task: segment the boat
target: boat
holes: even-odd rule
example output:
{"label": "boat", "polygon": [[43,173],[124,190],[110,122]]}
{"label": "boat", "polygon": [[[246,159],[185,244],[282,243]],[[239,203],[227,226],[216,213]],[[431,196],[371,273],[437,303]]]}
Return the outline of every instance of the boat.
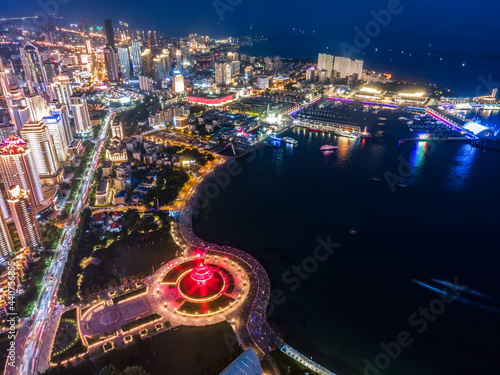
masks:
{"label": "boat", "polygon": [[338,146],[330,145],[324,145],[319,149],[322,151],[329,151],[338,149]]}
{"label": "boat", "polygon": [[365,127],[363,132],[358,135],[362,138],[371,138],[371,134],[368,132],[367,131],[367,127]]}
{"label": "boat", "polygon": [[401,183],[397,183],[393,185],[395,186],[393,187],[400,188],[407,188],[408,185]]}
{"label": "boat", "polygon": [[379,182],[383,180],[380,178],[374,177],[370,177],[369,179],[370,181]]}
{"label": "boat", "polygon": [[351,228],[349,231],[349,232],[351,235],[355,235],[357,234],[357,230],[355,228]]}
{"label": "boat", "polygon": [[337,130],[339,131],[335,131],[335,134],[339,136],[355,139],[358,139],[360,136],[356,133],[343,130]]}
{"label": "boat", "polygon": [[298,144],[298,141],[290,137],[284,137],[282,140],[289,144]]}
{"label": "boat", "polygon": [[309,126],[308,130],[316,132],[327,133],[328,133],[328,131],[316,128],[310,127]]}

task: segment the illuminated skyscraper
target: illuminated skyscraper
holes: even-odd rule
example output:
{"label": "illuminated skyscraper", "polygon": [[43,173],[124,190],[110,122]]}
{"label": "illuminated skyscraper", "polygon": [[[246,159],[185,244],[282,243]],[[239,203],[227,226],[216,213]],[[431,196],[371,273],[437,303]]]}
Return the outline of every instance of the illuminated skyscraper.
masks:
{"label": "illuminated skyscraper", "polygon": [[180,93],[184,91],[184,79],[182,75],[180,74],[178,74],[174,76],[173,81],[173,88],[176,93]]}
{"label": "illuminated skyscraper", "polygon": [[68,108],[65,104],[54,103],[50,103],[49,106],[52,117],[57,115],[61,117],[62,124],[67,144],[69,145],[73,142],[73,137],[70,125],[70,121],[69,117]]}
{"label": "illuminated skyscraper", "polygon": [[117,54],[114,48],[110,46],[106,46],[103,50],[104,58],[108,81],[113,83],[120,84],[121,82],[121,74],[120,67]]}
{"label": "illuminated skyscraper", "polygon": [[38,174],[42,180],[55,178],[60,171],[60,165],[58,161],[57,155],[53,139],[46,124],[42,121],[28,121],[23,127],[21,131],[21,136],[28,144],[31,150]]}
{"label": "illuminated skyscraper", "polygon": [[41,182],[38,171],[35,164],[31,150],[23,139],[16,136],[10,136],[2,141],[0,148],[0,174],[6,188],[15,185],[20,185],[23,189],[31,191],[30,198],[32,207],[37,207],[43,202],[43,194]]}
{"label": "illuminated skyscraper", "polygon": [[339,78],[343,78],[357,74],[359,79],[362,75],[363,61],[361,60],[352,60],[347,58],[336,56],[334,64],[334,70],[339,73]]}
{"label": "illuminated skyscraper", "polygon": [[86,134],[90,132],[91,128],[91,123],[87,103],[85,97],[85,95],[81,93],[78,93],[70,97],[70,104],[74,119],[76,131],[77,134]]}
{"label": "illuminated skyscraper", "polygon": [[44,97],[48,97],[47,82],[47,78],[38,49],[27,41],[24,46],[20,48],[20,52],[27,86],[31,95],[40,95]]}
{"label": "illuminated skyscraper", "polygon": [[35,248],[41,245],[41,236],[38,222],[36,219],[33,207],[31,207],[29,198],[30,192],[23,189],[18,185],[13,185],[8,190],[9,199],[7,200],[12,214],[20,241],[23,247]]}
{"label": "illuminated skyscraper", "polygon": [[69,98],[72,96],[73,92],[72,86],[69,77],[65,76],[58,76],[55,81],[49,85],[50,97],[51,99],[56,101],[59,103],[64,103],[69,108]]}
{"label": "illuminated skyscraper", "polygon": [[118,58],[120,66],[121,73],[123,80],[127,80],[131,78],[130,62],[129,55],[129,48],[127,47],[118,47],[117,50],[118,54]]}
{"label": "illuminated skyscraper", "polygon": [[142,66],[141,47],[141,43],[137,41],[131,44],[130,49],[130,55],[132,63],[132,68],[134,77],[137,78],[142,74]]}
{"label": "illuminated skyscraper", "polygon": [[160,82],[170,75],[171,65],[170,61],[170,57],[168,49],[164,49],[162,54],[153,59],[155,72],[155,81]]}
{"label": "illuminated skyscraper", "polygon": [[231,85],[232,81],[232,67],[230,62],[226,62],[228,63],[219,63],[215,64],[215,83],[219,86],[226,86]]}
{"label": "illuminated skyscraper", "polygon": [[44,117],[42,120],[46,125],[48,129],[49,133],[52,138],[56,152],[57,157],[58,161],[62,163],[66,161],[68,157],[68,140],[65,131],[62,117],[58,114],[50,116]]}
{"label": "illuminated skyscraper", "polygon": [[153,67],[152,54],[150,49],[146,49],[142,52],[141,56],[142,62],[142,70],[144,75],[151,76],[153,75]]}
{"label": "illuminated skyscraper", "polygon": [[319,53],[318,58],[318,68],[317,66],[318,71],[324,70],[328,72],[327,73],[328,75],[331,70],[333,70],[333,66],[334,58],[332,55]]}
{"label": "illuminated skyscraper", "polygon": [[141,91],[151,92],[153,89],[153,79],[147,76],[140,75],[139,78],[139,87]]}
{"label": "illuminated skyscraper", "polygon": [[[0,214],[0,257],[7,258],[14,250],[14,248],[12,240],[6,223],[4,218]],[[3,197],[0,198],[1,199],[3,203]]]}
{"label": "illuminated skyscraper", "polygon": [[39,121],[45,116],[49,115],[49,110],[47,101],[42,97],[37,95],[26,98],[26,100],[31,113],[30,120],[33,121]]}

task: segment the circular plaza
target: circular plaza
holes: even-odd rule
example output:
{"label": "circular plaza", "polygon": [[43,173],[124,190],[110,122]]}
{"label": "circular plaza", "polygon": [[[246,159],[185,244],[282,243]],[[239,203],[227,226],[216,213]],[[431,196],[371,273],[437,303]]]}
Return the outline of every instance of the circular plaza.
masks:
{"label": "circular plaza", "polygon": [[247,297],[249,288],[249,278],[243,267],[228,257],[222,257],[218,255],[205,255],[202,251],[196,252],[194,256],[177,258],[165,265],[156,285],[155,300],[166,310],[182,319],[184,317],[191,321],[202,320],[206,317],[210,317],[210,322],[213,323],[224,320],[226,316],[237,309]]}

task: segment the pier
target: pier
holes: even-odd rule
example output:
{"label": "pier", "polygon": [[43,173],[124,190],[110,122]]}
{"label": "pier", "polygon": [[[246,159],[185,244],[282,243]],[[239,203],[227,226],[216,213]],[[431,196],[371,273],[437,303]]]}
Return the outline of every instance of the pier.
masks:
{"label": "pier", "polygon": [[471,143],[472,141],[470,138],[466,137],[430,137],[424,138],[418,137],[415,137],[411,138],[404,138],[399,140],[399,145],[404,144],[404,143],[413,141],[418,142],[462,142]]}
{"label": "pier", "polygon": [[297,362],[310,369],[315,373],[321,375],[334,375],[336,374],[328,370],[315,362],[311,359],[305,356],[296,350],[287,345],[285,345],[279,348],[283,353]]}

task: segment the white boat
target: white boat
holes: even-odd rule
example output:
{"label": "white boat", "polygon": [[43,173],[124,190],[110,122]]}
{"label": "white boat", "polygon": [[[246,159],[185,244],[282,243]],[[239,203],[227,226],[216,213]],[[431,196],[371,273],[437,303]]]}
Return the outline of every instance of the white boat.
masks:
{"label": "white boat", "polygon": [[336,135],[340,136],[354,139],[358,139],[360,136],[356,133],[343,130],[340,130],[335,132]]}
{"label": "white boat", "polygon": [[282,139],[282,140],[289,144],[298,144],[298,141],[290,137],[285,137],[283,138]]}
{"label": "white boat", "polygon": [[319,149],[322,151],[329,151],[338,149],[338,146],[330,145],[324,145]]}

